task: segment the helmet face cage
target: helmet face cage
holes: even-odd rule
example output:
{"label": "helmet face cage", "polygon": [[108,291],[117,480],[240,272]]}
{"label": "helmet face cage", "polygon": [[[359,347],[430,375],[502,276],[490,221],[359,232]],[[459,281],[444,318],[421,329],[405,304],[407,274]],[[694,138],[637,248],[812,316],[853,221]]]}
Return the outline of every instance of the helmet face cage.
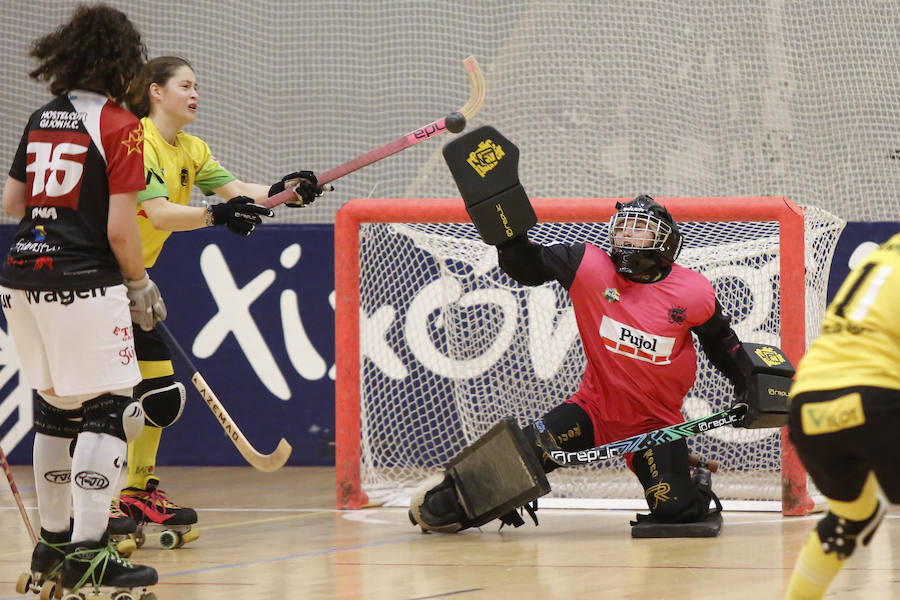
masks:
{"label": "helmet face cage", "polygon": [[664,207],[660,205],[648,196],[640,196],[624,205],[617,204],[618,212],[610,219],[608,231],[611,249],[611,255],[620,273],[637,275],[650,273],[673,264],[681,250],[682,238],[676,224]]}
{"label": "helmet face cage", "polygon": [[610,220],[609,231],[611,247],[621,249],[635,249],[664,251],[667,247],[666,242],[672,234],[672,227],[654,214],[640,210],[625,210],[618,211]]}

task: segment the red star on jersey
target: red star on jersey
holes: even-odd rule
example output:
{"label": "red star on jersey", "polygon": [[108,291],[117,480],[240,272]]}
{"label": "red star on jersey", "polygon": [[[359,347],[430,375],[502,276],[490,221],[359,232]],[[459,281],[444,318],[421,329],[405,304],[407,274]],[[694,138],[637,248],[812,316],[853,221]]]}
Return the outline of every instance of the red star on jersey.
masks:
{"label": "red star on jersey", "polygon": [[121,142],[121,143],[126,146],[128,156],[133,152],[141,152],[144,138],[142,129],[140,126],[129,133],[129,137]]}

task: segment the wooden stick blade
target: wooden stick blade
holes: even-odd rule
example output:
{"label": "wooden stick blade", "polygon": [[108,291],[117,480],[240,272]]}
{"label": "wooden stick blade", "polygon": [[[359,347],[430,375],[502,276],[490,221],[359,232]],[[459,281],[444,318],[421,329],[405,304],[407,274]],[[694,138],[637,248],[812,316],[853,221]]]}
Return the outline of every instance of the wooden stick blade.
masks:
{"label": "wooden stick blade", "polygon": [[239,451],[248,463],[259,471],[266,472],[273,472],[278,470],[285,465],[292,452],[292,447],[283,437],[279,442],[276,448],[271,454],[265,455],[255,451],[243,438],[235,444]]}
{"label": "wooden stick blade", "polygon": [[264,472],[272,472],[281,468],[286,462],[292,452],[292,448],[288,442],[282,438],[273,453],[266,455],[259,453],[249,442],[235,423],[199,372],[195,372],[192,377],[193,384],[215,416],[217,420],[245,460],[253,467]]}

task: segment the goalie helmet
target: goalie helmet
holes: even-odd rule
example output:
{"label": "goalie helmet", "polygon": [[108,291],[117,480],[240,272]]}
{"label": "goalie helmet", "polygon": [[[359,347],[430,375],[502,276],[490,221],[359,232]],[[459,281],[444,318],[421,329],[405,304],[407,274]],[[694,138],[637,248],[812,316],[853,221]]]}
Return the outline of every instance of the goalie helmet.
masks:
{"label": "goalie helmet", "polygon": [[648,195],[641,195],[626,204],[616,203],[617,212],[609,221],[610,255],[619,273],[631,278],[644,281],[653,280],[676,260],[682,245],[682,237],[674,220],[665,208]]}

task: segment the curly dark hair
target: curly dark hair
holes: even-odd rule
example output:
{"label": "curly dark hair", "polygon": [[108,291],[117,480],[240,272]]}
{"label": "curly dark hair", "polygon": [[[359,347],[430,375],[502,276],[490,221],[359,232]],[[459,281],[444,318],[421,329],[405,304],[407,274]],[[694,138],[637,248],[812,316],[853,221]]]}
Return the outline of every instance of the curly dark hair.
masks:
{"label": "curly dark hair", "polygon": [[53,32],[34,41],[29,54],[41,64],[28,75],[37,80],[50,82],[50,91],[55,95],[64,94],[74,89],[86,89],[107,95],[117,102],[122,103],[131,82],[146,61],[147,51],[138,30],[123,12],[101,3],[93,6],[79,5],[74,11],[69,21]]}
{"label": "curly dark hair", "polygon": [[150,109],[149,86],[154,83],[164,86],[180,67],[185,66],[193,70],[191,63],[183,58],[175,56],[161,56],[151,60],[144,65],[139,74],[133,79],[132,87],[127,96],[127,105],[134,114],[141,118],[149,116]]}

